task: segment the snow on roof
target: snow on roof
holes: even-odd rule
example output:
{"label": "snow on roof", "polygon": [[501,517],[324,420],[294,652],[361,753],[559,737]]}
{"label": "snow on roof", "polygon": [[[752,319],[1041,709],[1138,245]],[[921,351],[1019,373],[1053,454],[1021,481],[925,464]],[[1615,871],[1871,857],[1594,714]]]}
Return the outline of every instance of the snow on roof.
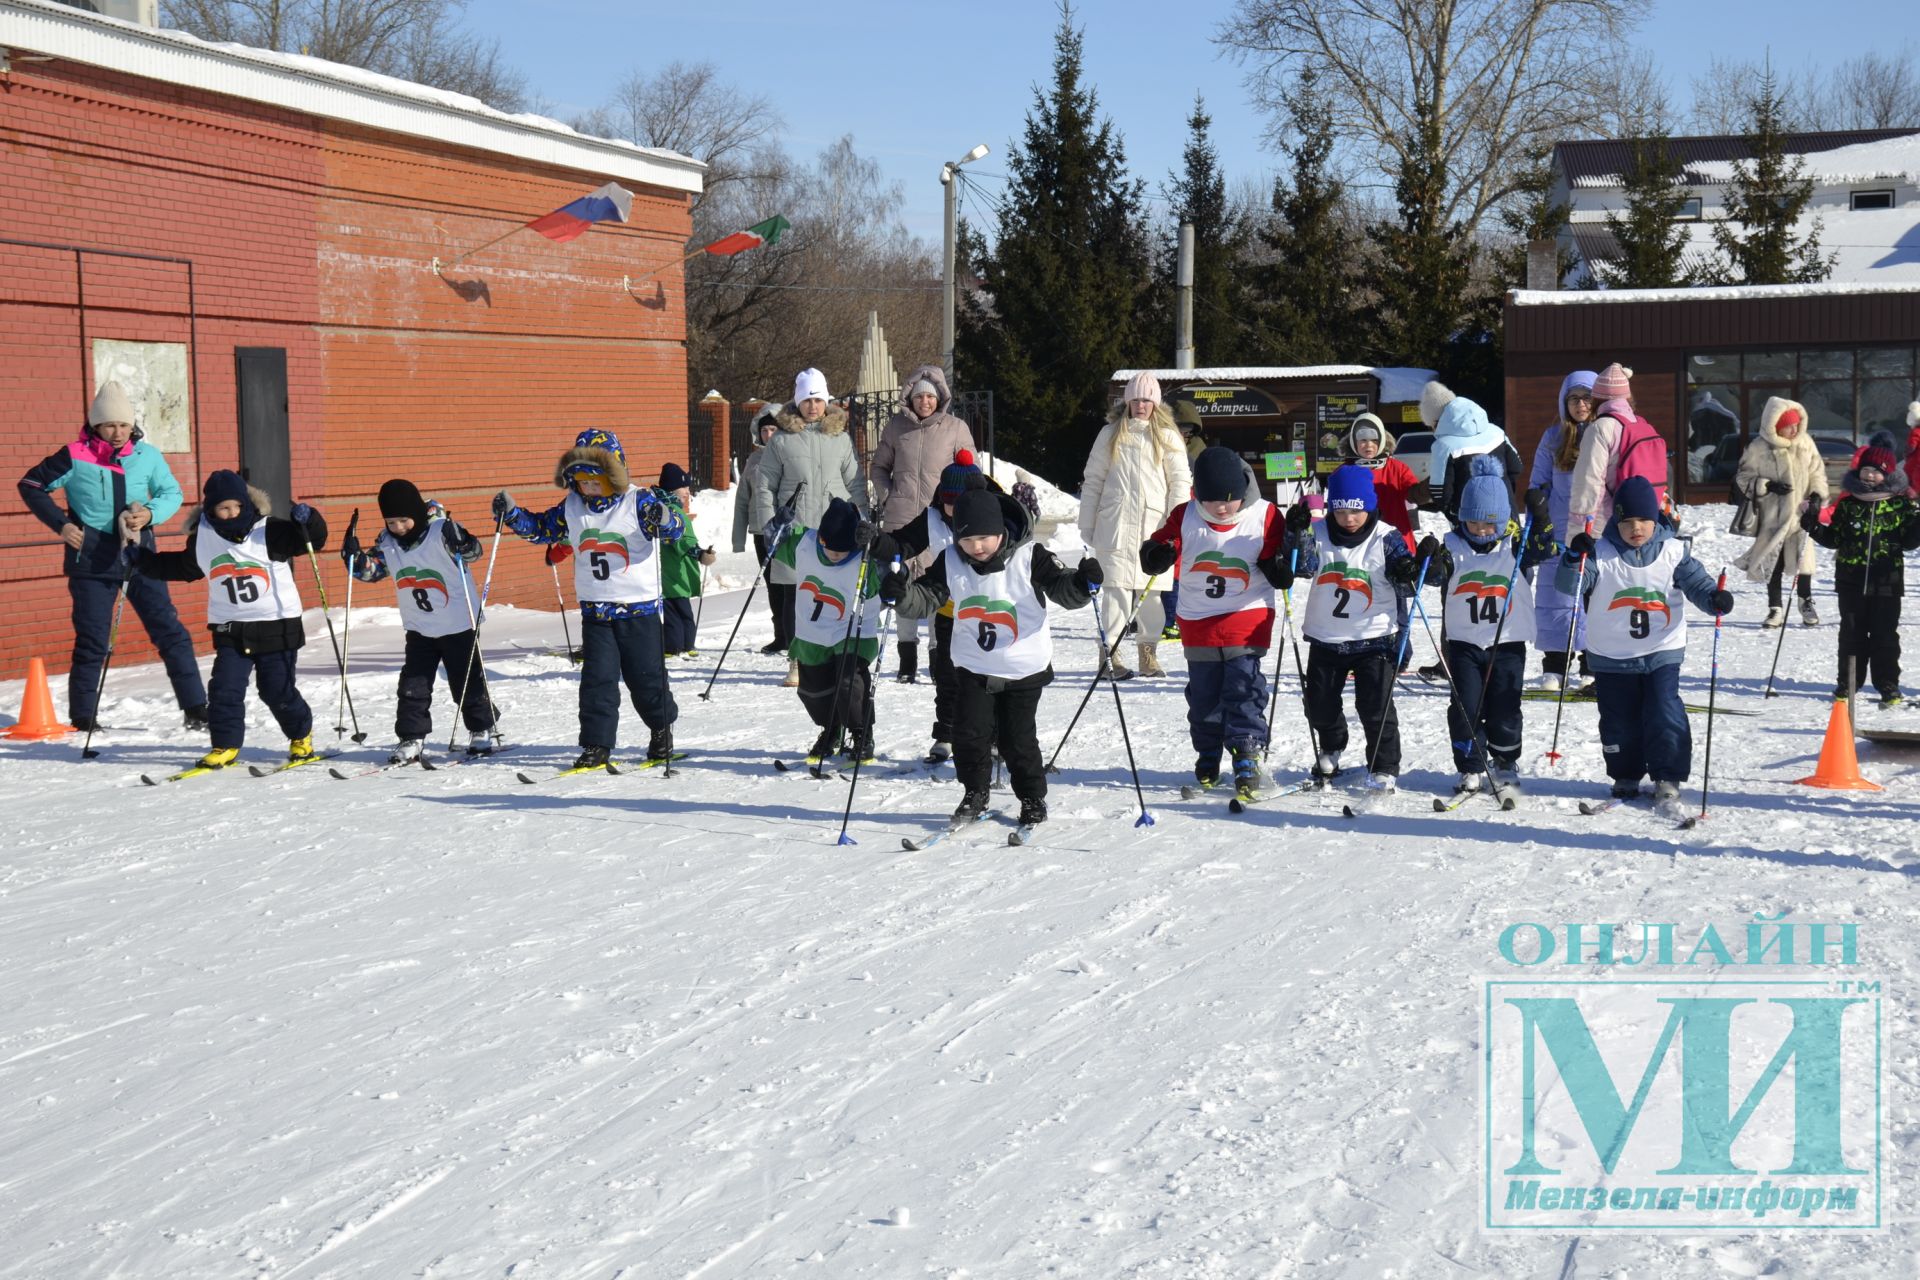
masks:
{"label": "snow on roof", "polygon": [[1902,281],[1840,282],[1770,286],[1735,286],[1656,289],[1577,289],[1556,291],[1510,290],[1507,297],[1516,306],[1558,305],[1594,305],[1635,302],[1728,301],[1829,296],[1850,296],[1920,292],[1920,279]]}
{"label": "snow on roof", "polygon": [[[1636,139],[1586,139],[1561,142],[1555,146],[1554,159],[1573,187],[1581,189],[1619,187],[1634,158]],[[1689,182],[1725,181],[1701,176],[1716,166],[1730,174],[1732,160],[1752,157],[1752,144],[1748,138],[1736,135],[1674,136],[1665,140],[1668,152],[1680,165]],[[1810,170],[1831,154],[1861,146],[1877,147],[1888,141],[1920,136],[1920,131],[1906,129],[1790,133],[1782,136],[1785,151],[1808,159]]]}
{"label": "snow on roof", "polygon": [[[1796,234],[1804,236],[1819,225],[1822,252],[1834,255],[1834,266],[1828,283],[1841,288],[1872,284],[1920,284],[1920,210],[1909,208],[1888,210],[1818,209],[1803,216],[1796,225]],[[1583,255],[1612,256],[1615,242],[1600,218],[1586,218],[1574,223],[1573,239]],[[1686,260],[1697,265],[1713,265],[1720,261],[1712,231],[1716,219],[1687,224],[1689,238],[1685,251]]]}
{"label": "snow on roof", "polygon": [[[1805,176],[1822,185],[1843,185],[1886,180],[1920,182],[1920,131],[1901,137],[1861,143],[1828,150],[1798,154]],[[1720,160],[1692,164],[1687,167],[1703,182],[1726,182],[1732,179],[1734,168],[1733,161]]]}
{"label": "snow on roof", "polygon": [[1429,369],[1348,365],[1324,365],[1291,367],[1217,367],[1185,369],[1116,370],[1111,380],[1122,383],[1139,373],[1148,373],[1163,382],[1244,382],[1250,380],[1297,380],[1376,376],[1380,383],[1382,402],[1417,401],[1425,383],[1437,377],[1437,372]]}
{"label": "snow on roof", "polygon": [[582,134],[566,125],[538,115],[505,113],[468,96],[313,57],[203,40],[183,32],[151,28],[47,0],[0,0],[0,48],[31,51],[127,74],[404,134],[696,194],[702,189],[705,164],[681,153]]}

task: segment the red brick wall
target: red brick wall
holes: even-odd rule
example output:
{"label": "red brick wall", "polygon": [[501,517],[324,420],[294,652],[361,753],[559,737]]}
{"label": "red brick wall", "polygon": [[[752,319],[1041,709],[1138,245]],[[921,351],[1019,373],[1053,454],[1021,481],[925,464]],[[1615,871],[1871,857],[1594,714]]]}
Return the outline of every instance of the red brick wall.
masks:
{"label": "red brick wall", "polygon": [[[624,290],[622,279],[677,260],[690,229],[686,197],[647,187],[636,192],[632,222],[561,246],[524,232],[438,276],[427,267],[582,194],[605,178],[447,148],[65,63],[19,66],[0,90],[0,236],[187,258],[195,263],[198,452],[168,456],[190,497],[206,470],[238,463],[235,347],[287,348],[294,493],[322,508],[338,529],[356,504],[371,524],[380,483],[405,474],[476,526],[487,526],[490,493],[509,486],[531,506],[553,499],[552,464],[581,426],[611,426],[624,438],[637,480],[685,452],[684,312],[678,267]],[[0,462],[14,477],[73,438],[88,398],[73,254],[0,245]],[[15,501],[0,505],[0,677],[36,654],[63,670],[71,640],[56,540]],[[187,341],[186,271],[179,265],[85,257],[85,337]],[[515,543],[503,549],[493,598],[534,607],[551,606],[551,580],[537,554]],[[204,593],[195,585],[173,593],[189,625],[202,637]],[[121,633],[127,661],[152,657],[137,625]],[[345,587],[337,558],[323,557],[331,598]],[[163,544],[177,544],[178,522],[162,530]]]}

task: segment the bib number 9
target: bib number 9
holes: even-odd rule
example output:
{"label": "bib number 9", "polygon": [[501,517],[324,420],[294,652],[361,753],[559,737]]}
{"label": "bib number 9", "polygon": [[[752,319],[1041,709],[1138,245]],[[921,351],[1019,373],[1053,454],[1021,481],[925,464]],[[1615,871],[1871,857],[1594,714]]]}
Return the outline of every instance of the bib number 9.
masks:
{"label": "bib number 9", "polygon": [[1642,609],[1634,609],[1629,612],[1629,630],[1632,638],[1643,640],[1649,637],[1651,628],[1649,611]]}

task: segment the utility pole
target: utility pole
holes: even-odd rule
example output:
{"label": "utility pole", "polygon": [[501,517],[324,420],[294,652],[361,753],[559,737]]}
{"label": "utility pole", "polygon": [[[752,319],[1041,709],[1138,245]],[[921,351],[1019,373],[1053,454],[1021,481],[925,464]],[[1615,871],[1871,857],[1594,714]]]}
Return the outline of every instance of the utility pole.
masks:
{"label": "utility pole", "polygon": [[943,165],[940,179],[944,189],[944,222],[942,290],[942,362],[950,388],[955,384],[955,321],[956,303],[955,270],[957,227],[957,202],[956,177],[959,167],[988,155],[989,147],[984,143],[976,146],[961,159]]}
{"label": "utility pole", "polygon": [[1174,367],[1178,369],[1195,369],[1193,317],[1193,302],[1195,235],[1193,224],[1184,221],[1179,228],[1176,281],[1178,298],[1176,317],[1176,343]]}

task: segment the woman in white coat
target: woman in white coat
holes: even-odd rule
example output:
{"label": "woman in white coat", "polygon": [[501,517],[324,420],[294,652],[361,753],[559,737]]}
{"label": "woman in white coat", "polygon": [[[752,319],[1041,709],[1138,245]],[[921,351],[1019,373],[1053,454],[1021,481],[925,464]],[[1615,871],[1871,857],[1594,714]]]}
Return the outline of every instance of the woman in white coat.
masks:
{"label": "woman in white coat", "polygon": [[1818,625],[1819,617],[1811,598],[1811,575],[1815,566],[1813,545],[1800,526],[1799,512],[1808,499],[1823,507],[1828,496],[1824,463],[1806,429],[1808,420],[1803,405],[1780,397],[1770,397],[1761,411],[1758,434],[1747,446],[1735,478],[1734,487],[1753,504],[1756,519],[1753,544],[1737,562],[1751,580],[1768,584],[1769,610],[1763,624],[1766,628],[1783,627],[1787,616],[1783,597],[1783,579],[1792,579],[1805,625]]}
{"label": "woman in white coat", "polygon": [[[1081,486],[1079,528],[1084,543],[1105,569],[1105,582],[1096,602],[1109,647],[1117,645],[1130,612],[1150,580],[1138,561],[1139,546],[1161,526],[1172,509],[1190,498],[1192,478],[1186,448],[1154,376],[1143,372],[1133,376],[1090,451]],[[1165,622],[1158,591],[1170,584],[1162,583],[1139,604],[1139,672],[1151,676],[1163,675],[1155,650]],[[1116,680],[1131,678],[1133,673],[1116,659],[1110,673]]]}

